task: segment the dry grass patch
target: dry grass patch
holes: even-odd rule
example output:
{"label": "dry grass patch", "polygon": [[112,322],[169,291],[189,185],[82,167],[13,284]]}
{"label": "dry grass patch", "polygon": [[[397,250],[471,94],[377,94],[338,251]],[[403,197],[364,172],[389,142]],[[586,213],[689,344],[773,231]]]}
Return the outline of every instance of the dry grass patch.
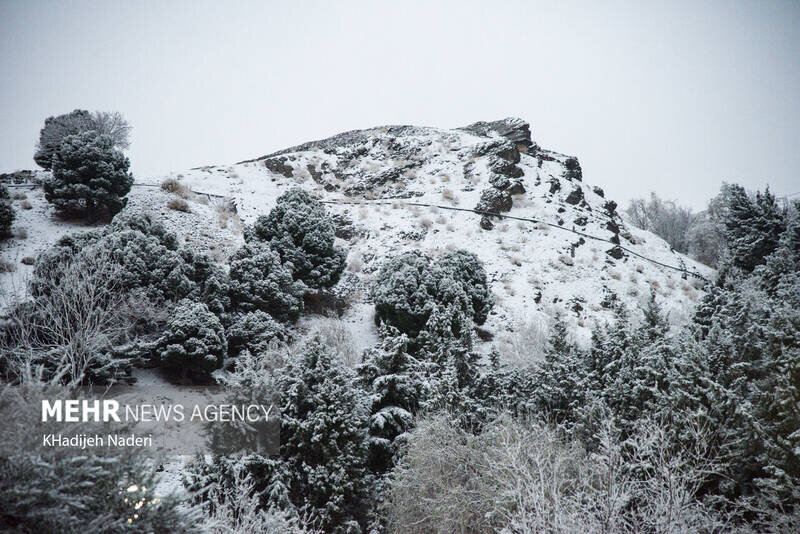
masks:
{"label": "dry grass patch", "polygon": [[179,181],[178,179],[170,177],[165,179],[160,185],[160,188],[165,191],[175,194],[184,199],[188,199],[190,197],[191,193],[190,189],[184,184]]}
{"label": "dry grass patch", "polygon": [[169,209],[186,213],[190,212],[190,208],[188,202],[182,198],[178,197],[179,198],[174,198],[168,201],[167,206]]}

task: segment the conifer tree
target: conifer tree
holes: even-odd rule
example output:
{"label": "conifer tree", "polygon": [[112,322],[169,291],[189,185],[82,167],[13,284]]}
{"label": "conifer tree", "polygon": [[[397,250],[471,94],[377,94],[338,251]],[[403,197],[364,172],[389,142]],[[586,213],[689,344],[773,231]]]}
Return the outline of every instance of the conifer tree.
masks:
{"label": "conifer tree", "polygon": [[11,229],[13,222],[16,217],[8,190],[3,184],[0,184],[0,239],[6,238],[11,236]]}
{"label": "conifer tree", "polygon": [[369,400],[355,383],[356,377],[352,371],[339,363],[336,357],[325,348],[318,337],[309,342],[300,355],[283,369],[279,381],[281,396],[281,458],[286,471],[282,481],[292,502],[311,516],[327,532],[345,532],[358,526],[363,528],[368,520],[372,479],[367,465],[368,453]]}
{"label": "conifer tree", "polygon": [[374,473],[383,474],[391,467],[402,443],[402,436],[412,427],[414,414],[418,411],[426,394],[425,363],[418,360],[411,354],[408,338],[391,327],[383,327],[380,333],[381,343],[365,351],[362,364],[357,368],[360,386],[365,389],[370,399],[369,448],[370,468]]}
{"label": "conifer tree", "polygon": [[216,316],[210,312],[205,304],[191,301],[187,299],[180,302],[168,323],[166,332],[159,341],[157,350],[163,367],[179,370],[185,379],[190,373],[205,375],[220,367],[227,349],[227,344],[223,327]]}
{"label": "conifer tree", "polygon": [[251,242],[245,244],[230,257],[230,272],[231,304],[235,309],[245,312],[259,310],[269,314],[274,318],[281,321],[295,321],[303,310],[303,296],[304,290],[302,284],[293,280],[291,264],[283,264],[279,254],[268,245],[258,242]]}
{"label": "conifer tree", "polygon": [[85,217],[91,220],[103,220],[108,221],[126,205],[127,201],[126,197],[133,183],[133,177],[128,171],[130,163],[127,157],[114,147],[114,141],[108,136],[91,130],[81,133],[65,137],[54,151],[52,158],[52,178],[43,182],[46,199],[55,206],[56,210],[64,217]]}
{"label": "conifer tree", "polygon": [[294,279],[301,281],[307,286],[315,289],[328,288],[337,283],[344,269],[346,254],[345,250],[334,245],[335,239],[333,221],[321,203],[313,199],[302,189],[295,187],[277,198],[276,205],[267,216],[259,216],[252,228],[247,229],[245,236],[247,242],[258,241],[269,244],[280,256],[282,262],[291,264]]}

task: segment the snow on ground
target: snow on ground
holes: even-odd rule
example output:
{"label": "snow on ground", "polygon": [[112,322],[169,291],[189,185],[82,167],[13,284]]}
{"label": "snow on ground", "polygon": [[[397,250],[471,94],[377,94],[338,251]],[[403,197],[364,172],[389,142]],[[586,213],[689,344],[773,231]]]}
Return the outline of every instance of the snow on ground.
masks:
{"label": "snow on ground", "polygon": [[[592,325],[611,318],[610,305],[617,298],[632,308],[646,300],[652,289],[674,323],[685,321],[701,293],[701,281],[626,253],[618,260],[607,253],[613,245],[567,232],[571,229],[607,239],[617,236],[622,245],[646,257],[710,277],[714,271],[673,251],[660,237],[625,224],[598,190],[578,178],[568,176],[565,155],[543,149],[532,143],[519,149],[518,179],[525,191],[514,195],[509,215],[545,221],[555,226],[512,220],[494,220],[494,229],[482,229],[479,214],[408,205],[412,202],[473,209],[498,175],[495,167],[498,150],[507,148],[508,140],[490,128],[476,131],[407,127],[385,127],[352,132],[238,164],[203,167],[163,176],[138,178],[125,209],[154,212],[187,245],[222,262],[242,243],[241,227],[273,208],[277,196],[297,185],[322,200],[351,204],[328,204],[328,211],[346,222],[339,244],[348,248],[347,270],[341,284],[350,305],[342,317],[359,352],[377,340],[368,291],[384,258],[415,248],[436,255],[459,247],[476,253],[485,264],[497,303],[484,329],[501,341],[560,312],[567,319],[577,340],[587,342]],[[33,209],[21,211],[16,227],[27,231],[28,239],[13,238],[0,246],[4,259],[17,265],[17,271],[0,275],[3,290],[19,287],[32,268],[21,263],[23,257],[34,256],[65,233],[93,228],[55,219],[39,188],[25,191]],[[173,177],[199,194],[189,199],[189,213],[169,209],[166,204],[176,196],[157,187],[166,178]],[[300,330],[310,331],[316,318],[310,317],[300,323]],[[519,128],[519,121],[500,121],[502,127]],[[570,201],[569,195],[580,189],[580,202]],[[481,344],[481,351],[488,351],[495,341]],[[225,208],[232,202],[236,214]]]}
{"label": "snow on ground", "polygon": [[[608,239],[615,234],[606,227],[611,220],[621,227],[622,245],[646,257],[709,277],[713,270],[671,250],[668,244],[653,234],[625,225],[620,216],[610,217],[604,207],[607,200],[584,182],[564,179],[566,156],[539,149],[540,157],[523,153],[519,164],[526,193],[514,196],[514,204],[508,215],[541,220],[563,228],[512,220],[496,221],[494,229],[486,231],[479,226],[480,214],[407,205],[412,202],[474,209],[491,176],[487,158],[472,155],[488,138],[461,131],[418,128],[394,134],[389,127],[364,132],[366,140],[322,141],[283,151],[275,155],[234,165],[202,167],[171,175],[194,190],[232,198],[244,223],[248,224],[271,209],[278,196],[295,185],[304,188],[322,200],[348,202],[356,204],[328,204],[329,211],[352,221],[356,234],[345,242],[349,249],[348,269],[368,287],[385,257],[418,248],[434,255],[460,247],[476,253],[484,262],[498,303],[485,328],[496,335],[521,328],[533,317],[550,316],[560,311],[572,324],[576,340],[588,341],[592,324],[610,318],[609,303],[616,297],[632,307],[644,302],[652,289],[674,323],[684,321],[701,294],[702,281],[628,254],[618,261],[607,254],[612,244],[582,238],[568,231],[573,229]],[[373,340],[368,290],[354,297],[354,305],[344,317],[353,323],[356,338]],[[574,188],[581,188],[585,201],[575,206],[564,200]],[[375,180],[390,169],[404,169],[394,182]],[[553,179],[560,182],[561,190],[551,193]],[[153,177],[150,183],[157,184],[166,177]],[[344,194],[360,190],[363,194]]]}

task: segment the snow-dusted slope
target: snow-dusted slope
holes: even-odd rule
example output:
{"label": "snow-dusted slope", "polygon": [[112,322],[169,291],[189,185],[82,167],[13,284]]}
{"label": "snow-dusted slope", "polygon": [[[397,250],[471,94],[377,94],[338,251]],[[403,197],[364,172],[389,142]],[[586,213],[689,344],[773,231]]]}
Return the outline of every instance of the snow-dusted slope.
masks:
{"label": "snow-dusted slope", "polygon": [[[236,164],[196,168],[171,175],[195,191],[230,198],[244,224],[269,211],[279,195],[292,186],[301,186],[322,200],[349,204],[328,204],[329,211],[337,217],[342,244],[349,248],[348,271],[336,291],[347,296],[352,305],[346,315],[360,346],[374,339],[368,289],[384,258],[411,249],[422,249],[435,255],[452,248],[464,248],[476,253],[485,263],[498,302],[484,329],[501,341],[509,333],[561,311],[573,325],[577,339],[586,340],[591,326],[610,317],[609,307],[615,298],[632,305],[647,298],[652,288],[675,323],[686,317],[700,294],[700,281],[622,251],[611,243],[598,241],[566,230],[572,230],[616,242],[630,250],[664,264],[682,267],[708,278],[712,270],[675,252],[659,237],[626,225],[616,210],[616,204],[584,181],[577,159],[541,148],[531,140],[528,123],[515,118],[450,130],[407,126],[391,126],[349,132]],[[214,197],[196,197],[187,213],[166,209],[170,195],[156,187],[165,177],[140,178],[131,192],[128,210],[156,211],[190,244],[223,260],[242,240],[237,220],[226,220],[222,229]],[[37,238],[24,247],[26,255],[54,240],[66,229],[51,217],[40,200],[22,221]],[[539,223],[492,218],[469,212],[408,205],[414,203],[503,212],[510,216],[534,219]],[[3,256],[20,257],[19,245],[4,244]],[[1,275],[4,286],[10,275]]]}
{"label": "snow-dusted slope", "polygon": [[[232,198],[245,224],[271,209],[277,196],[292,186],[304,187],[322,200],[352,203],[327,206],[341,223],[340,232],[349,248],[348,275],[342,283],[362,290],[355,295],[356,303],[368,301],[368,287],[384,258],[415,247],[436,254],[451,248],[464,248],[474,252],[485,262],[498,303],[485,328],[496,334],[515,329],[523,323],[562,310],[574,323],[578,337],[585,338],[592,323],[609,317],[608,307],[615,297],[632,304],[647,298],[652,287],[673,319],[678,321],[690,311],[699,294],[700,281],[654,264],[623,251],[621,258],[612,244],[593,240],[562,229],[574,230],[613,241],[648,258],[707,276],[712,270],[673,251],[659,236],[627,226],[616,211],[616,203],[605,198],[601,189],[584,183],[576,159],[541,148],[531,140],[528,124],[516,118],[451,130],[405,126],[390,126],[350,132],[233,165],[196,168],[175,176],[194,190]],[[555,225],[483,217],[479,214],[413,206],[409,202],[498,211],[511,205],[508,215],[534,219]],[[365,314],[370,314],[369,306],[355,306]]]}

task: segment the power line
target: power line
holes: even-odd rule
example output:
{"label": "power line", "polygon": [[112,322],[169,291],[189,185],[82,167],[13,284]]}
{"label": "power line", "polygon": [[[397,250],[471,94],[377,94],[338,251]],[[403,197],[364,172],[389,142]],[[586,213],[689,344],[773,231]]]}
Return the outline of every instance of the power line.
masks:
{"label": "power line", "polygon": [[397,202],[367,201],[369,200],[359,201],[322,200],[321,203],[332,204],[359,205],[365,203],[369,203],[375,205],[392,205],[397,204],[407,206],[412,206],[434,208],[454,211],[467,212],[489,216],[493,216],[501,218],[546,225],[553,228],[562,230],[594,240],[608,243],[625,251],[630,254],[665,268],[671,269],[694,277],[709,283],[709,280],[698,273],[687,269],[666,264],[654,259],[647,257],[620,244],[615,243],[611,240],[568,228],[552,223],[546,221],[529,218],[515,216],[480,210],[422,203],[416,202]]}
{"label": "power line", "polygon": [[[390,206],[396,204],[407,206],[427,207],[453,211],[466,212],[489,216],[493,216],[501,218],[546,225],[553,228],[569,232],[593,240],[608,243],[642,259],[665,268],[671,269],[686,275],[692,276],[705,282],[709,282],[708,279],[696,272],[683,268],[670,265],[648,257],[610,240],[541,220],[502,214],[493,212],[473,209],[413,202],[399,202],[395,200],[391,202],[363,200],[357,201],[329,200],[322,200],[321,202],[327,204],[354,205],[360,205],[367,203],[374,205],[385,205]],[[219,198],[226,198],[225,196],[196,191],[191,191],[196,194],[212,196]],[[150,184],[140,184],[144,186]]]}

